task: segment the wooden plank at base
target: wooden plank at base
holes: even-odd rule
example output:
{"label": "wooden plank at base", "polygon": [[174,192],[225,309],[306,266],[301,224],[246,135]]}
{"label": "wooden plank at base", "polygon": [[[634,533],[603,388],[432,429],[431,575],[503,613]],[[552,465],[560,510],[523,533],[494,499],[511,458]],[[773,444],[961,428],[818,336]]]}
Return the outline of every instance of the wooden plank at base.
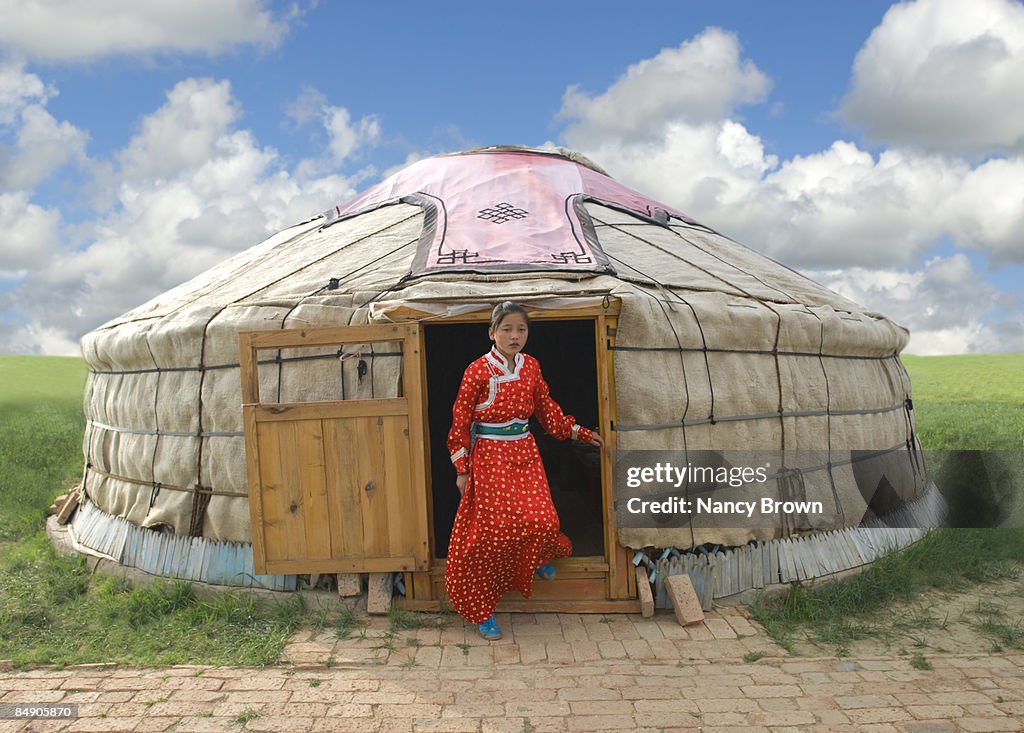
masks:
{"label": "wooden plank at base", "polygon": [[[497,607],[497,612],[528,613],[606,613],[640,614],[640,604],[638,600],[616,600],[594,601],[589,600],[533,601],[502,601]],[[397,597],[393,599],[393,606],[399,609],[415,611],[436,612],[441,609],[442,600],[420,601]]]}
{"label": "wooden plank at base", "polygon": [[[535,579],[532,588],[531,600],[536,601],[591,598],[604,599],[607,587],[606,577],[599,576],[593,578],[565,579],[548,581],[540,579]],[[517,600],[523,597],[518,591],[510,591],[502,597]]]}
{"label": "wooden plank at base", "polygon": [[285,574],[326,573],[332,574],[341,573],[389,572],[407,571],[414,567],[414,557],[399,557],[369,558],[357,560],[351,560],[336,559],[315,561],[302,559],[267,562],[267,575]]}
{"label": "wooden plank at base", "polygon": [[[409,598],[418,600],[435,601],[436,597],[433,592],[433,585],[431,579],[431,574],[428,572],[415,572],[411,574],[413,579],[412,584],[413,590]],[[410,584],[407,583],[407,589]]]}
{"label": "wooden plank at base", "polygon": [[636,580],[638,591],[638,599],[641,605],[641,615],[645,618],[649,618],[654,615],[655,603],[652,590],[650,584],[646,575],[642,569],[638,567],[635,570]]}

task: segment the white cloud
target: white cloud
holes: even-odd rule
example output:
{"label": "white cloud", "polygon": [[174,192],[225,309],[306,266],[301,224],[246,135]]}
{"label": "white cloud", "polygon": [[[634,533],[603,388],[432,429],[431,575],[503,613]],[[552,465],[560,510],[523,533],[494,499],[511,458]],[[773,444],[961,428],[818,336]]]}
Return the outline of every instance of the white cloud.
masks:
{"label": "white cloud", "polygon": [[[976,163],[951,154],[898,146],[873,154],[853,142],[838,140],[823,151],[781,160],[767,153],[763,141],[734,117],[733,107],[761,97],[737,92],[724,95],[725,103],[716,103],[696,80],[702,67],[697,58],[679,53],[669,73],[646,75],[641,72],[663,57],[666,52],[635,66],[607,89],[580,103],[577,89],[569,87],[559,116],[571,118],[562,140],[598,163],[623,182],[685,212],[745,244],[797,268],[827,271],[821,278],[848,297],[911,327],[914,349],[965,350],[1010,350],[1023,347],[1018,330],[1001,312],[1020,312],[1019,296],[1001,291],[973,271],[964,255],[921,263],[947,236],[958,246],[982,251],[991,263],[1024,262],[1024,154]],[[659,97],[676,79],[678,98],[705,96],[699,116],[667,104],[652,110],[646,121],[626,112],[619,122],[609,119],[609,105]],[[718,76],[729,81],[757,71],[752,62],[743,59],[736,54],[711,53]],[[709,36],[707,31],[680,48],[699,49]],[[718,32],[712,37],[728,46],[730,36]],[[985,7],[1005,10],[1005,4],[989,3]],[[738,88],[726,81],[724,89]]]}
{"label": "white cloud", "polygon": [[872,139],[898,145],[971,153],[1024,152],[1024,4],[1010,0],[920,0],[891,7],[855,58],[851,90],[842,102],[840,115]]}
{"label": "white cloud", "polygon": [[962,179],[958,188],[946,201],[939,215],[956,242],[962,246],[986,250],[995,263],[1010,262],[1024,262],[1024,155],[1008,159],[993,159],[968,172]]}
{"label": "white cloud", "polygon": [[[560,113],[573,119],[562,135],[569,146],[589,156],[622,181],[684,211],[744,243],[797,267],[827,267],[841,264],[886,268],[911,266],[943,236],[951,236],[958,245],[984,251],[996,262],[1024,262],[1024,156],[990,160],[978,165],[950,155],[892,148],[875,155],[848,141],[835,141],[827,150],[782,161],[766,152],[762,140],[734,118],[694,121],[690,115],[650,118],[642,134],[626,125],[609,125],[603,101],[656,97],[672,83],[665,75],[634,72],[616,81],[589,106],[566,102]],[[748,59],[713,51],[718,75],[728,80],[757,70]],[[680,88],[690,84],[703,66],[689,52],[673,66]],[[706,47],[710,30],[680,48],[689,50]],[[710,38],[738,50],[732,37],[717,30]],[[631,68],[645,70],[667,52]],[[729,105],[708,104],[705,109],[729,110]],[[701,85],[681,95],[704,93]],[[572,100],[572,86],[565,99]]]}
{"label": "white cloud", "polygon": [[194,170],[212,158],[220,157],[231,152],[217,148],[231,143],[227,132],[238,116],[238,107],[232,96],[229,82],[206,79],[188,79],[177,84],[167,95],[167,103],[144,119],[141,130],[119,156],[124,176],[129,179],[154,180],[171,178],[185,171]]}
{"label": "white cloud", "polygon": [[25,72],[24,62],[5,60],[0,62],[0,192],[21,193],[30,191],[56,171],[70,163],[83,164],[87,162],[85,151],[88,135],[67,121],[58,121],[46,110],[46,105],[57,93],[55,89],[44,84],[37,75]]}
{"label": "white cloud", "polygon": [[270,47],[276,46],[286,34],[288,18],[279,18],[265,8],[263,0],[145,0],[91,0],[87,3],[76,0],[0,0],[0,43],[32,59],[44,61],[87,61],[117,54],[166,52],[219,53],[241,44],[253,44]]}
{"label": "white cloud", "polygon": [[3,234],[0,249],[0,274],[14,274],[45,263],[58,244],[61,216],[59,211],[30,203],[26,192],[0,193],[0,230]]}
{"label": "white cloud", "polygon": [[[0,296],[0,301],[24,326],[0,329],[0,351],[37,351],[63,353],[85,332],[175,286],[284,227],[318,213],[354,195],[353,179],[340,174],[312,175],[314,167],[301,162],[290,170],[275,149],[260,146],[250,131],[238,128],[239,106],[227,83],[206,79],[186,79],[169,91],[166,103],[143,120],[139,131],[115,157],[109,176],[114,203],[110,210],[75,228],[85,239],[81,246],[52,248],[11,292]],[[25,240],[58,237],[59,219],[51,212],[29,204],[39,235]],[[8,207],[13,212],[27,204],[23,194]]]}
{"label": "white cloud", "polygon": [[287,108],[287,115],[300,127],[317,120],[321,123],[328,137],[328,147],[334,166],[348,159],[355,151],[379,144],[381,137],[381,128],[379,119],[376,115],[365,116],[357,120],[353,120],[350,111],[344,107],[330,105],[327,98],[323,93],[311,86],[304,86],[297,97]]}
{"label": "white cloud", "polygon": [[376,143],[380,137],[380,128],[379,121],[373,117],[364,117],[353,124],[350,113],[344,107],[333,107],[328,110],[325,126],[330,137],[330,149],[337,162],[345,160],[358,148]]}
{"label": "white cloud", "polygon": [[565,91],[561,115],[581,121],[572,134],[594,141],[609,135],[621,136],[628,139],[641,139],[665,122],[681,122],[694,125],[717,121],[730,114],[740,104],[763,101],[770,87],[770,81],[751,61],[741,59],[739,42],[734,34],[712,27],[676,48],[664,49],[654,57],[631,65],[624,75],[602,93],[591,96],[574,85]]}
{"label": "white cloud", "polygon": [[54,89],[45,85],[38,76],[25,72],[25,63],[21,61],[2,60],[0,64],[0,125],[10,125],[14,123],[23,108],[34,103],[43,104],[56,93]]}
{"label": "white cloud", "polygon": [[809,272],[810,277],[845,296],[869,308],[883,313],[910,330],[912,336],[907,352],[921,355],[1024,351],[1024,328],[1018,319],[1000,317],[1000,313],[1021,307],[1019,298],[1001,291],[982,277],[963,253],[946,257],[934,257],[917,270],[881,270],[862,268]]}
{"label": "white cloud", "polygon": [[86,159],[85,151],[88,135],[67,121],[58,121],[43,107],[37,104],[31,104],[20,111],[20,127],[13,155],[6,152],[0,160],[0,190],[31,190],[54,172],[70,162],[84,163]]}

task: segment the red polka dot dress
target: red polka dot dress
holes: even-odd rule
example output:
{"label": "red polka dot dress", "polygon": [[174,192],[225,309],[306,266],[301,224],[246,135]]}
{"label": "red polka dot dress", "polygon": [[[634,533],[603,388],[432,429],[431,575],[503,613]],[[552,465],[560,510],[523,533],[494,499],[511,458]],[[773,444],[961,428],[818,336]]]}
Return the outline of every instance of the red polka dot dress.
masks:
{"label": "red polka dot dress", "polygon": [[446,442],[456,471],[470,476],[455,518],[447,556],[445,579],[449,601],[458,613],[472,623],[481,623],[491,617],[501,596],[510,589],[518,590],[525,598],[530,598],[535,569],[554,559],[571,555],[572,543],[561,531],[539,452],[528,427],[528,418],[534,413],[545,430],[558,439],[592,440],[592,432],[579,426],[552,399],[536,358],[518,352],[510,365],[496,348],[469,365],[465,372],[453,409],[453,423]]}

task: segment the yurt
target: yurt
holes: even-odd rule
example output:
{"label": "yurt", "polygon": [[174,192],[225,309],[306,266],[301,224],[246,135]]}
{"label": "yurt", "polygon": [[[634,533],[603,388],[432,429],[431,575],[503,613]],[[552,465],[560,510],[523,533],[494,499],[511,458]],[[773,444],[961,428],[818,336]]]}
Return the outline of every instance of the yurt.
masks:
{"label": "yurt", "polygon": [[[445,439],[462,370],[488,349],[487,320],[493,304],[510,299],[526,306],[533,319],[527,351],[538,358],[557,401],[607,438],[606,450],[537,436],[562,525],[575,547],[551,583],[536,584],[530,601],[510,592],[503,609],[633,611],[649,592],[665,607],[664,578],[688,572],[704,602],[863,566],[890,548],[908,544],[941,519],[942,501],[922,463],[908,378],[898,356],[908,340],[907,330],[679,212],[615,181],[590,160],[566,150],[495,147],[423,159],[322,215],[297,224],[85,335],[81,347],[90,371],[85,398],[84,475],[70,529],[78,548],[153,574],[218,584],[292,590],[310,578],[336,578],[339,589],[394,582],[395,602],[412,609],[436,609],[444,600],[444,558],[458,499]],[[768,522],[695,521],[692,515],[633,517],[625,509],[638,495],[622,473],[652,460],[690,463],[696,454],[735,468],[739,450],[784,456],[761,476],[760,494],[825,508]],[[709,500],[732,493],[712,481],[671,487]]]}

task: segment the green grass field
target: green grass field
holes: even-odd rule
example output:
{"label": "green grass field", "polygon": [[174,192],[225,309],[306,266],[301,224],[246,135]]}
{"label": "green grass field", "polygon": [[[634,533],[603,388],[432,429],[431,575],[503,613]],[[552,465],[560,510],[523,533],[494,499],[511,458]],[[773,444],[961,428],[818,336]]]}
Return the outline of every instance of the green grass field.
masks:
{"label": "green grass field", "polygon": [[82,402],[87,370],[82,359],[26,356],[0,356],[0,659],[11,659],[20,664],[71,664],[109,661],[142,664],[264,664],[276,661],[300,615],[301,598],[290,604],[256,605],[247,594],[226,593],[211,603],[197,598],[188,584],[164,582],[145,588],[132,588],[118,579],[89,575],[81,558],[57,557],[43,531],[46,510],[55,496],[68,490],[81,476],[83,465],[82,443],[84,427]]}
{"label": "green grass field", "polygon": [[[81,560],[55,556],[42,530],[46,509],[55,496],[71,487],[81,475],[84,420],[81,407],[86,370],[82,360],[71,358],[0,356],[0,656],[21,663],[83,663],[109,661],[142,664],[196,663],[257,664],[275,662],[300,613],[298,605],[259,607],[245,596],[227,593],[217,602],[202,602],[186,584],[165,583],[134,589],[120,581],[88,575]],[[904,358],[912,379],[919,432],[926,450],[1020,450],[1024,439],[1024,355]],[[957,566],[950,557],[969,558],[962,573],[980,578],[1005,576],[1004,563],[1024,557],[1024,531],[986,531],[955,535],[968,530],[943,530],[896,566],[892,560],[864,574],[854,590],[834,592],[841,602],[827,602],[804,595],[794,595],[780,620],[765,621],[790,630],[802,617],[794,609],[814,609],[814,613],[838,620],[862,607],[848,600],[877,605],[901,590],[911,571],[927,584],[934,568],[943,567],[942,578],[948,582]]]}
{"label": "green grass field", "polygon": [[72,485],[81,474],[83,469],[82,442],[84,427],[82,404],[87,372],[84,362],[77,358],[18,356],[1,356],[0,361],[0,541],[23,537],[39,529],[45,517],[45,511],[55,496]]}
{"label": "green grass field", "polygon": [[969,450],[1018,451],[1024,448],[1024,354],[974,355],[948,357],[902,356],[911,379],[918,429],[922,444],[926,450]]}

